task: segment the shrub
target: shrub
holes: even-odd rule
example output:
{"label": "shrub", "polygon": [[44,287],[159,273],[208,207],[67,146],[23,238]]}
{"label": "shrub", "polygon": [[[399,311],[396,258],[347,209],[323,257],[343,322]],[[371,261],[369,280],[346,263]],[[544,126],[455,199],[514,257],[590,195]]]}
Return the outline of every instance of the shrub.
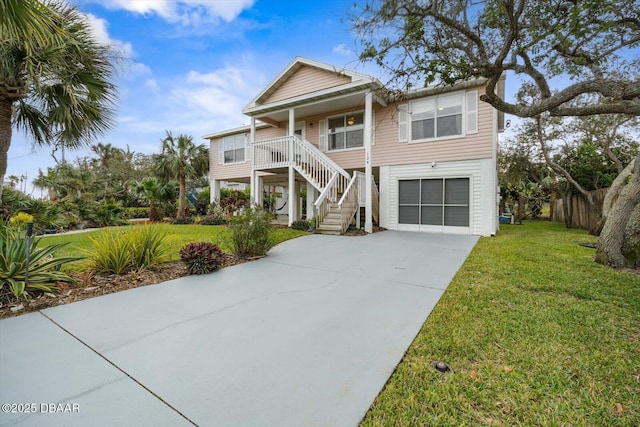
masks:
{"label": "shrub", "polygon": [[221,206],[210,205],[207,211],[207,215],[201,219],[200,224],[205,225],[220,225],[225,223],[224,215],[224,210]]}
{"label": "shrub", "polygon": [[133,227],[129,232],[106,230],[96,237],[90,237],[93,247],[87,253],[92,268],[96,271],[117,274],[124,274],[133,270],[150,268],[168,260],[169,248],[167,243],[168,235],[164,229],[155,225]]}
{"label": "shrub", "polygon": [[202,217],[202,218],[199,223],[201,225],[221,225],[225,223],[224,218],[213,215],[209,215]]}
{"label": "shrub", "polygon": [[97,225],[101,227],[118,225],[122,225],[126,223],[122,218],[124,210],[119,203],[112,199],[105,199],[90,217],[95,223]]}
{"label": "shrub", "polygon": [[195,201],[194,206],[197,213],[201,215],[205,215],[210,202],[210,187],[206,187],[203,191],[199,192]]}
{"label": "shrub", "polygon": [[39,291],[47,293],[55,292],[61,290],[57,282],[76,283],[73,279],[58,269],[66,263],[80,259],[76,257],[67,257],[55,258],[53,253],[66,244],[57,244],[39,248],[40,239],[32,239],[29,246],[30,252],[29,272],[27,284],[25,286],[26,270],[27,239],[23,229],[6,226],[0,220],[0,290],[7,286],[15,298],[25,299],[29,297],[31,291]]}
{"label": "shrub", "polygon": [[218,270],[224,260],[224,252],[215,244],[208,242],[195,242],[185,245],[180,251],[180,255],[181,259],[187,266],[191,275],[198,274],[206,274]]}
{"label": "shrub", "polygon": [[306,220],[297,220],[292,223],[290,227],[293,229],[297,230],[308,231],[310,226],[310,222]]}
{"label": "shrub", "polygon": [[233,253],[240,258],[265,255],[274,245],[273,228],[271,223],[272,215],[268,212],[260,208],[249,207],[240,215],[233,217],[230,222],[229,228],[231,232],[231,238],[230,246]]}
{"label": "shrub", "polygon": [[23,212],[18,212],[17,214],[10,218],[9,222],[11,226],[16,227],[25,227],[27,223],[32,222],[33,222],[34,218],[33,216],[27,213]]}
{"label": "shrub", "polygon": [[127,217],[127,218],[131,219],[138,218],[149,218],[150,216],[150,208],[146,207],[127,207],[129,208],[125,208],[125,213]]}
{"label": "shrub", "polygon": [[181,218],[174,218],[172,221],[173,224],[182,225],[190,224],[194,224],[194,219],[191,217],[183,217]]}

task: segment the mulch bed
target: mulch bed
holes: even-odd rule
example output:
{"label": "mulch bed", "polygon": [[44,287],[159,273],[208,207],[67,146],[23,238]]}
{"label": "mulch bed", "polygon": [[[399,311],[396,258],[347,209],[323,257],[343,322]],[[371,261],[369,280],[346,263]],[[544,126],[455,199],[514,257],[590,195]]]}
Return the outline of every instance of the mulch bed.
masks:
{"label": "mulch bed", "polygon": [[[60,283],[62,290],[55,294],[36,294],[26,301],[17,301],[6,287],[0,292],[0,319],[17,316],[26,313],[79,301],[86,299],[130,289],[162,282],[186,276],[188,272],[186,266],[181,262],[170,262],[151,270],[134,271],[123,275],[93,273],[88,271],[72,273],[71,275],[77,282],[76,286],[64,283]],[[221,268],[246,262],[251,260],[239,259],[231,255],[226,255],[225,260]]]}
{"label": "mulch bed", "polygon": [[[158,283],[186,276],[188,272],[186,267],[183,263],[178,261],[164,264],[152,270],[135,271],[122,275],[94,273],[90,271],[77,272],[69,274],[78,282],[75,286],[60,282],[61,291],[55,294],[34,294],[29,300],[17,302],[6,286],[0,290],[0,319],[14,317],[26,313],[66,304],[125,290]],[[250,261],[258,258],[240,259],[232,255],[226,254],[222,268]],[[359,236],[367,234],[363,230],[353,229],[346,232],[346,236]],[[374,226],[373,232],[385,231],[384,228]],[[285,226],[281,228],[289,228]]]}

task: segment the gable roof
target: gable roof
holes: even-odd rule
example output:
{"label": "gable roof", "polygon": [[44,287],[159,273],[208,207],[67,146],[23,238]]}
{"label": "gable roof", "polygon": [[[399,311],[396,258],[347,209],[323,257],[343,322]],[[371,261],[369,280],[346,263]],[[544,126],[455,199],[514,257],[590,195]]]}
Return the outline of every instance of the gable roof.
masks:
{"label": "gable roof", "polygon": [[[346,86],[354,86],[355,82],[358,86],[365,85],[370,85],[382,87],[381,83],[371,76],[320,62],[298,56],[282,71],[255,97],[244,107],[243,111],[245,114],[263,105],[280,88],[297,72],[303,67],[309,67],[348,78]],[[345,85],[335,87],[338,88]]]}

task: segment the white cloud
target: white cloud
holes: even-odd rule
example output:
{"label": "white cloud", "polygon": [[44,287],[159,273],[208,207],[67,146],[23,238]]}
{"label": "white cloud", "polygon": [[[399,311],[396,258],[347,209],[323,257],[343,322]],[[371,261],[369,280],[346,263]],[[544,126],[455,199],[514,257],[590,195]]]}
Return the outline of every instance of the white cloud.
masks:
{"label": "white cloud", "polygon": [[344,43],[339,44],[333,48],[333,52],[343,56],[350,56],[353,52],[349,48],[348,49]]}
{"label": "white cloud", "polygon": [[117,39],[111,38],[108,32],[108,21],[89,13],[86,16],[93,35],[98,43],[109,46],[115,50],[116,54],[125,60],[124,65],[124,74],[129,78],[137,76],[151,74],[151,69],[146,65],[140,62],[134,61],[135,53],[131,43],[122,41]]}
{"label": "white cloud", "polygon": [[239,59],[238,63],[228,64],[218,69],[208,73],[192,70],[169,81],[161,79],[149,79],[133,93],[129,96],[125,110],[119,118],[120,132],[137,136],[131,148],[138,152],[145,149],[145,142],[157,150],[157,142],[167,129],[176,134],[184,133],[193,136],[195,141],[199,141],[202,135],[213,132],[248,124],[250,119],[242,114],[242,108],[262,89],[265,79],[258,66]]}
{"label": "white cloud", "polygon": [[156,89],[158,88],[158,84],[156,80],[154,79],[149,79],[145,81],[145,86],[155,90]]}
{"label": "white cloud", "polygon": [[214,21],[221,19],[227,22],[233,21],[244,10],[251,7],[256,0],[93,0],[111,9],[122,9],[144,15],[156,14],[166,20],[172,22],[178,22],[185,25],[192,25],[196,26],[202,23]]}
{"label": "white cloud", "polygon": [[93,34],[97,42],[104,45],[108,45],[115,49],[119,54],[125,58],[130,59],[134,57],[134,51],[131,43],[111,38],[108,33],[108,25],[107,21],[92,14],[88,13],[86,16]]}

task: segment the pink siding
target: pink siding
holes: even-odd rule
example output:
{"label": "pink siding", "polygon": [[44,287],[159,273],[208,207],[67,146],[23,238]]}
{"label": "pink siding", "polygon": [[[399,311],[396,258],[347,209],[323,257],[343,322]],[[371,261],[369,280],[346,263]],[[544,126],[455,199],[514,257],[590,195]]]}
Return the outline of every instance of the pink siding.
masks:
{"label": "pink siding", "polygon": [[[464,137],[444,140],[415,143],[398,143],[398,122],[396,106],[391,104],[386,108],[376,112],[375,144],[372,150],[373,166],[412,164],[436,161],[437,162],[491,158],[493,152],[492,148],[493,112],[492,108],[486,103],[478,101],[479,105],[478,122],[478,133],[468,134]],[[476,88],[481,95],[481,88]]]}
{"label": "pink siding", "polygon": [[[398,142],[398,112],[395,104],[390,104],[385,108],[375,103],[374,144],[372,150],[373,166],[397,165],[468,160],[491,158],[493,154],[493,110],[488,104],[478,101],[478,133],[469,134],[463,138],[457,138],[417,143]],[[229,165],[218,165],[217,141],[211,141],[211,179],[229,179],[250,176],[251,161]],[[324,153],[344,169],[364,168],[364,148]],[[305,117],[296,117],[296,121],[306,121],[306,139],[318,147],[319,139],[319,122],[332,115],[364,109],[364,105],[345,110]],[[279,128],[269,127],[257,131],[256,140],[263,140],[287,135],[287,122],[282,122]],[[471,90],[478,90],[480,96],[483,92],[483,88],[479,87]],[[309,71],[320,74],[320,71],[307,67]]]}
{"label": "pink siding", "polygon": [[251,162],[250,160],[240,163],[226,164],[219,164],[218,144],[220,140],[213,140],[210,144],[210,165],[209,180],[232,180],[235,178],[245,178],[250,176],[251,168]]}
{"label": "pink siding", "polygon": [[351,82],[351,78],[334,73],[307,66],[303,66],[298,70],[280,87],[261,104],[266,104],[279,101],[301,95],[344,84]]}

